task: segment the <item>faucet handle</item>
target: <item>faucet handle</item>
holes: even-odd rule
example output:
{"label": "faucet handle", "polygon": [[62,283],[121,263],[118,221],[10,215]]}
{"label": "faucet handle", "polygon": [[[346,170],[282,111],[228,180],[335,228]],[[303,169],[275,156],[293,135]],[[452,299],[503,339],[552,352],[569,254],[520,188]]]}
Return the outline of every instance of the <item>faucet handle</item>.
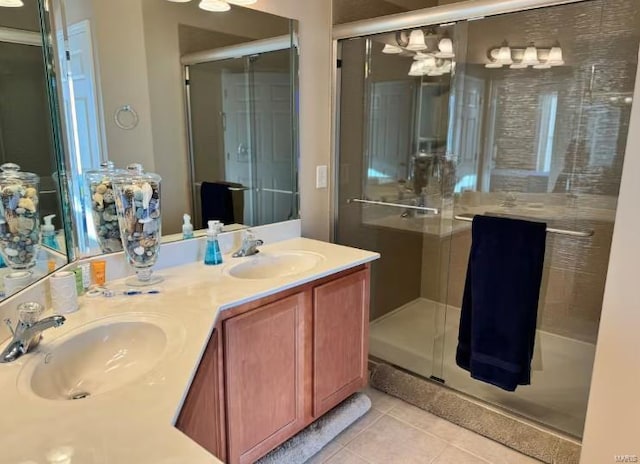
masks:
{"label": "faucet handle", "polygon": [[15,331],[13,327],[13,325],[11,319],[7,318],[3,320],[5,324],[9,329],[10,331],[12,336],[16,335],[15,334]]}
{"label": "faucet handle", "polygon": [[255,233],[250,229],[246,229],[244,232],[244,240],[247,241],[251,240],[255,240]]}
{"label": "faucet handle", "polygon": [[36,323],[39,319],[44,310],[43,306],[36,302],[26,302],[18,305],[18,312],[19,318],[21,322],[28,325],[32,325]]}

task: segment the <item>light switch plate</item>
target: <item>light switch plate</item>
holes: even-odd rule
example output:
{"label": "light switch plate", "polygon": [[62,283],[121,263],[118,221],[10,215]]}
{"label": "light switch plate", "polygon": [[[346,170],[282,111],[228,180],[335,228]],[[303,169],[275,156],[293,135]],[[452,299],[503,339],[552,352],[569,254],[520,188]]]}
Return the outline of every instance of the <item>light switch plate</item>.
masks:
{"label": "light switch plate", "polygon": [[316,189],[328,188],[328,167],[325,165],[319,165],[316,169]]}

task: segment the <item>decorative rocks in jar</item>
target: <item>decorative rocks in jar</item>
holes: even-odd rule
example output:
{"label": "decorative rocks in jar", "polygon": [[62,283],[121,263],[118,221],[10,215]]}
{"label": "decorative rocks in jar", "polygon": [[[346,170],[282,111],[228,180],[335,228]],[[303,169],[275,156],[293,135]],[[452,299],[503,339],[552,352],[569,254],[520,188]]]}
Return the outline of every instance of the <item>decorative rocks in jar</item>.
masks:
{"label": "decorative rocks in jar", "polygon": [[11,163],[7,163],[0,166],[0,236],[0,253],[10,268],[20,270],[35,267],[40,238],[40,225],[38,204],[39,202],[38,193],[39,177],[33,173],[21,172],[18,165]]}
{"label": "decorative rocks in jar", "polygon": [[114,163],[109,160],[101,164],[101,169],[87,172],[86,176],[91,198],[91,208],[95,231],[98,242],[103,253],[122,251],[122,242],[121,242],[115,198],[116,197],[112,183],[114,177],[126,173],[126,171],[119,169],[115,169]]}
{"label": "decorative rocks in jar", "polygon": [[160,192],[161,177],[156,174],[144,172],[140,164],[133,164],[127,167],[127,173],[114,178],[113,183],[116,196],[116,204],[122,244],[129,263],[136,271],[136,278],[127,280],[127,284],[137,286],[151,285],[160,282],[163,278],[156,276],[152,276],[152,267],[157,260],[159,251],[161,236],[161,225]]}

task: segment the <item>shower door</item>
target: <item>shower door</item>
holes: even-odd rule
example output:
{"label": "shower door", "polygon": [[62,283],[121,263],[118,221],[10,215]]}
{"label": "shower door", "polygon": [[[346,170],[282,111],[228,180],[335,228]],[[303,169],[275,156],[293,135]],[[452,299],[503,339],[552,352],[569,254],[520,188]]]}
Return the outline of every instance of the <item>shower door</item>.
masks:
{"label": "shower door", "polygon": [[[370,346],[371,356],[557,430],[578,438],[582,436],[632,104],[640,39],[640,6],[636,0],[594,0],[464,21],[442,27],[428,27],[340,41],[339,159],[336,234],[338,243],[379,251],[383,257],[373,265]],[[547,232],[543,279],[540,291],[531,383],[510,393],[472,378],[455,360],[463,294],[472,239],[470,222],[475,215],[497,215],[544,222],[561,233]],[[452,42],[451,74],[424,73],[413,64],[417,54],[407,50],[420,29],[427,48],[417,57],[436,56]]]}
{"label": "shower door", "polygon": [[[582,437],[624,153],[627,136],[638,55],[640,7],[630,0],[610,2],[597,0],[492,17],[455,25],[466,30],[468,49],[466,56],[460,56],[456,79],[462,89],[456,96],[450,129],[450,155],[455,161],[453,202],[446,205],[442,215],[453,220],[447,265],[446,324],[437,326],[436,352],[440,353],[433,371],[450,387],[577,437]],[[521,386],[512,393],[471,378],[468,372],[458,367],[455,360],[461,307],[471,243],[471,224],[465,221],[477,214],[504,216],[544,222],[561,233],[547,233],[545,263],[539,301],[536,342],[533,355],[531,385]],[[507,38],[515,60],[520,46],[562,47],[563,61],[552,67],[488,67],[492,48]],[[541,61],[546,52],[537,52]]]}
{"label": "shower door", "polygon": [[[435,340],[443,332],[446,296],[448,254],[444,252],[450,239],[451,220],[441,214],[452,193],[445,177],[452,164],[448,154],[451,98],[455,83],[456,55],[464,53],[464,37],[458,37],[453,25],[423,29],[424,47],[420,52],[387,53],[396,39],[396,33],[340,41],[340,84],[339,171],[335,238],[338,243],[378,251],[383,257],[372,266],[370,355],[428,378],[434,376],[434,361],[442,354],[434,352]],[[452,48],[446,54],[440,50],[441,43]]]}

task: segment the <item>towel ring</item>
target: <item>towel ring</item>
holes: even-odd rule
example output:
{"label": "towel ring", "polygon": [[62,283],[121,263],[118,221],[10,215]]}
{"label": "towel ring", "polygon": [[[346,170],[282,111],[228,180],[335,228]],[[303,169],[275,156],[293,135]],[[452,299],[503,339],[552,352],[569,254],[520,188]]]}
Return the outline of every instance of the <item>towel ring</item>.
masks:
{"label": "towel ring", "polygon": [[117,109],[114,115],[114,120],[117,127],[124,130],[131,130],[135,128],[139,122],[139,118],[137,112],[129,105],[124,105]]}

